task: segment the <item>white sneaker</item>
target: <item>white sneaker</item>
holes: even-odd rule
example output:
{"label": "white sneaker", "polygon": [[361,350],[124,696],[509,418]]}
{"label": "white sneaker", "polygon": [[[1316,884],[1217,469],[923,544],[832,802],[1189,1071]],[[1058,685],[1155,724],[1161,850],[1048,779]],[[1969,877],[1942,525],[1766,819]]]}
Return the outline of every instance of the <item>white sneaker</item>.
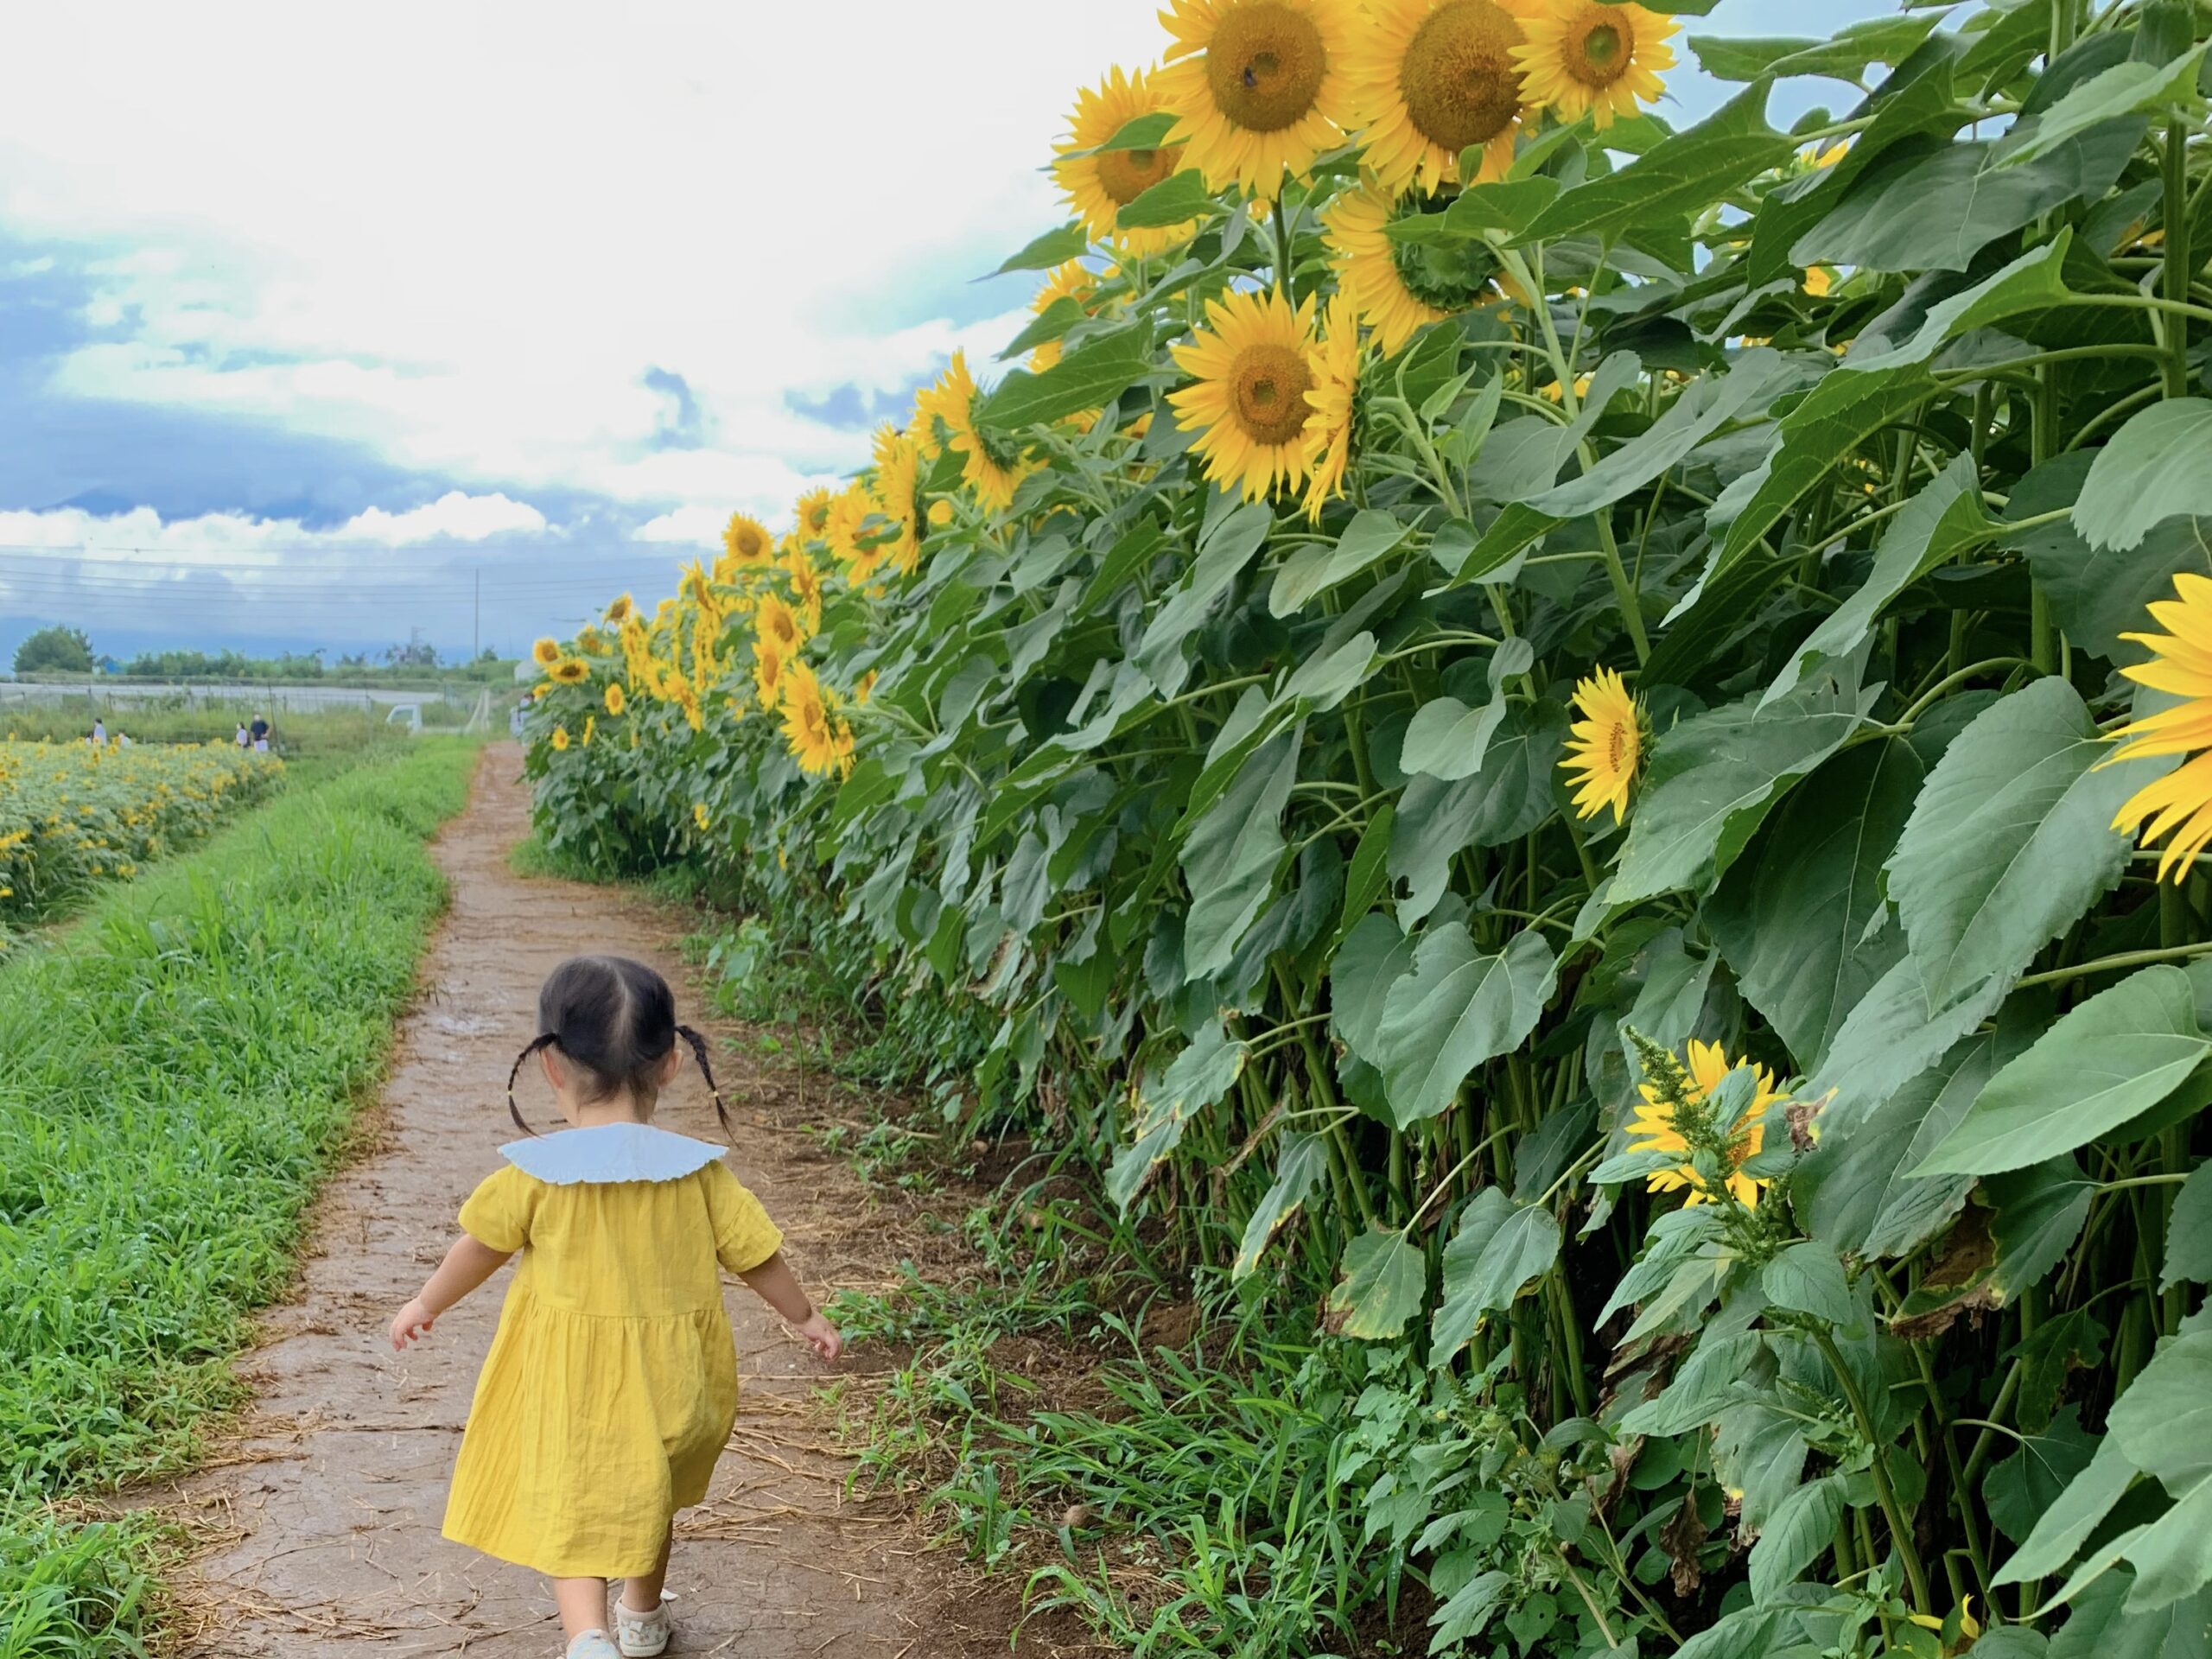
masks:
{"label": "white sneaker", "polygon": [[570,1642],[566,1650],[566,1659],[620,1659],[620,1652],[604,1630],[596,1630],[584,1632]]}
{"label": "white sneaker", "polygon": [[614,1607],[620,1655],[626,1659],[652,1659],[664,1653],[671,1639],[672,1624],[669,1605],[675,1598],[664,1591],[659,1605],[645,1612],[632,1609],[618,1598]]}

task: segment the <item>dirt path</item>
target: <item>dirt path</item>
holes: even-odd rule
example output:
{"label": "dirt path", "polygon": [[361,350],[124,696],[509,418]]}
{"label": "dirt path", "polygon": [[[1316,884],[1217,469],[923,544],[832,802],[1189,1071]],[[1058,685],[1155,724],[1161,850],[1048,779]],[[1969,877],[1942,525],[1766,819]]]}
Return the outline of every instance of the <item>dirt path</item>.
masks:
{"label": "dirt path", "polygon": [[[581,951],[616,950],[651,962],[670,977],[690,1018],[700,1017],[671,944],[671,920],[632,894],[515,876],[505,858],[528,822],[518,751],[504,743],[485,753],[470,806],[436,843],[454,900],[423,969],[423,994],[405,1022],[383,1100],[387,1131],[377,1153],[339,1175],[322,1199],[299,1297],[268,1319],[264,1344],[241,1362],[257,1399],[232,1453],[182,1488],[181,1501],[202,1537],[216,1541],[184,1588],[188,1655],[541,1656],[559,1652],[558,1628],[542,1580],[443,1541],[438,1532],[453,1457],[505,1283],[505,1274],[442,1319],[433,1338],[401,1357],[383,1334],[391,1311],[417,1287],[453,1235],[456,1208],[511,1137],[499,1090],[512,1057],[532,1033],[535,991],[556,961]],[[807,1398],[825,1371],[759,1300],[733,1283],[728,1294],[745,1378],[739,1422],[707,1504],[682,1517],[670,1587],[679,1594],[677,1652],[781,1659],[941,1653],[912,1532],[898,1513],[840,1499],[844,1467],[822,1449]],[[817,1297],[842,1284],[880,1282],[887,1267],[852,1178],[789,1131],[791,1075],[762,1076],[730,1054],[724,1089],[741,1132],[731,1161],[785,1229],[794,1267]],[[703,1090],[688,1070],[660,1118],[677,1131],[721,1141]],[[523,1098],[538,1121],[552,1110],[541,1089]]]}

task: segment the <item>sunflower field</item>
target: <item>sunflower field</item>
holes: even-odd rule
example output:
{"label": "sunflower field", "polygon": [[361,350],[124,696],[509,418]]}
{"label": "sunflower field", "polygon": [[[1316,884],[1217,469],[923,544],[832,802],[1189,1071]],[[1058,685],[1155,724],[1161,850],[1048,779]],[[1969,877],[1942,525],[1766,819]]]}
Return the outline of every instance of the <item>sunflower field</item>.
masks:
{"label": "sunflower field", "polygon": [[130,878],[140,866],[197,838],[232,811],[268,793],[283,771],[283,762],[225,744],[184,747],[9,741],[0,745],[0,921],[35,921],[102,880]]}
{"label": "sunflower field", "polygon": [[[1236,1618],[1287,1618],[1268,1646],[1220,1623],[1142,1651],[1342,1651],[1358,1602],[1418,1597],[1433,1653],[1761,1655],[2205,1653],[2212,1621],[2212,283],[2206,8],[2182,0],[1923,5],[1818,40],[1701,38],[1694,21],[1594,0],[1172,0],[1160,67],[1082,92],[1052,166],[1073,213],[1007,263],[1044,283],[995,383],[958,357],[845,488],[806,496],[783,534],[741,515],[670,600],[542,647],[529,760],[543,837],[570,861],[613,873],[684,861],[900,1009],[935,1008],[940,1099],[1094,1160],[1109,1206],[1203,1285],[1354,1358],[1306,1388],[1331,1448],[1318,1500],[1352,1515],[1353,1557],[1290,1588],[1304,1519],[1280,1517]],[[1680,51],[1740,92],[1680,129],[1651,108]],[[1850,107],[1770,123],[1778,81],[1852,88]],[[1112,1517],[1058,1533],[1071,1572],[1100,1551]]]}

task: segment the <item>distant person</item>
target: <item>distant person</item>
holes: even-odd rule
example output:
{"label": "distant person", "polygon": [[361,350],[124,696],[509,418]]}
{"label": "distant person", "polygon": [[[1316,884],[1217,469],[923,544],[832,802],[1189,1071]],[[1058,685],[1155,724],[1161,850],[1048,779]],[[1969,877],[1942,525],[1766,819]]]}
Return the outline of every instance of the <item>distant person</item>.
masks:
{"label": "distant person", "polygon": [[238,723],[234,740],[236,747],[243,751],[251,747],[251,739],[246,723],[241,721]]}
{"label": "distant person", "polygon": [[269,752],[271,730],[270,723],[265,715],[257,715],[250,726],[251,747],[257,753]]}
{"label": "distant person", "polygon": [[[844,1338],[813,1306],[781,1254],[782,1234],[722,1160],[726,1148],[652,1126],[656,1108],[690,1046],[727,1133],[732,1129],[698,1033],[677,1024],[672,989],[653,969],[630,959],[587,956],[561,963],[539,992],[537,1036],[515,1060],[509,1081],[509,1109],[525,1135],[499,1148],[505,1163],[480,1184],[459,1211],[460,1235],[419,1294],[393,1316],[389,1337],[400,1351],[518,1255],[519,1263],[478,1383],[460,1449],[442,1529],[447,1538],[549,1576],[571,1659],[633,1659],[665,1650],[671,1624],[664,1592],[675,1511],[700,1503],[734,1421],[739,1398],[736,1358],[719,1275],[736,1274],[827,1363],[837,1360]],[[513,1080],[535,1055],[571,1128],[539,1138],[514,1106]],[[609,1631],[609,1580],[623,1581]]]}
{"label": "distant person", "polygon": [[511,734],[518,741],[524,734],[528,699],[526,698],[518,703],[511,712],[510,724]]}
{"label": "distant person", "polygon": [[125,732],[118,729],[112,741],[114,747],[119,748],[131,746],[133,741]]}
{"label": "distant person", "polygon": [[96,715],[87,742],[93,747],[100,747],[105,744],[107,737],[106,730],[103,719]]}

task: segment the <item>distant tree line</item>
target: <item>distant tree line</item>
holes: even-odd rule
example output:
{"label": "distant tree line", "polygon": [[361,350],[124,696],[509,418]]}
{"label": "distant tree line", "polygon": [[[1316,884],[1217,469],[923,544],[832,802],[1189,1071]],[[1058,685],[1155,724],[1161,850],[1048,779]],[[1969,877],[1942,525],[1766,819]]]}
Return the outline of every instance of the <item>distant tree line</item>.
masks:
{"label": "distant tree line", "polygon": [[443,661],[434,645],[418,639],[391,645],[376,657],[365,652],[342,655],[327,664],[323,650],[256,657],[229,648],[213,652],[194,649],[141,652],[123,664],[97,656],[91,640],[83,629],[54,625],[26,637],[13,656],[16,674],[90,674],[98,670],[130,679],[296,683],[301,681],[414,677],[432,673],[469,680],[499,682],[512,676],[512,661],[487,648],[467,661]]}

